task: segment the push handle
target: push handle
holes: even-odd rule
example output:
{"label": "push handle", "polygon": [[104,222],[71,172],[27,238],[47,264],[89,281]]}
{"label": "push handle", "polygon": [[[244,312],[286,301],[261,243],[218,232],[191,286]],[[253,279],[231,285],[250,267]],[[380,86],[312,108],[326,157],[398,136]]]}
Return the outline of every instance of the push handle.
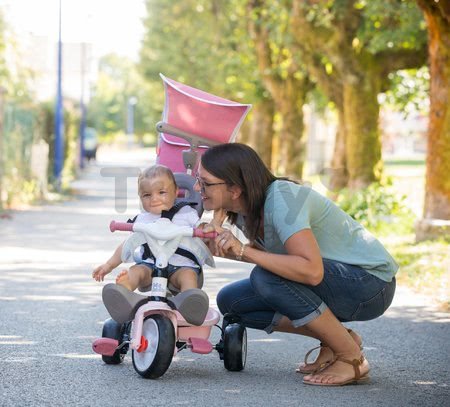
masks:
{"label": "push handle", "polygon": [[218,234],[216,231],[208,232],[205,233],[201,228],[195,228],[193,231],[193,236],[195,237],[212,239],[216,238]]}
{"label": "push handle", "polygon": [[110,231],[113,232],[117,230],[120,231],[133,231],[133,223],[111,221],[110,226]]}

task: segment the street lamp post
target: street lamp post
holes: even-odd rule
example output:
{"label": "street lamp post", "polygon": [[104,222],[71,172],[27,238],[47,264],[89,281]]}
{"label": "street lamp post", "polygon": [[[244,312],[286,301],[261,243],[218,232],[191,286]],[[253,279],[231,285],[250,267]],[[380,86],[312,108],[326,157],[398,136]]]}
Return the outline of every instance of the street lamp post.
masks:
{"label": "street lamp post", "polygon": [[130,147],[133,143],[132,140],[134,133],[134,108],[137,103],[137,98],[133,96],[132,96],[128,98],[127,107],[127,126],[128,144]]}
{"label": "street lamp post", "polygon": [[62,84],[62,50],[61,27],[61,8],[62,10],[61,0],[59,0],[59,21],[58,44],[57,51],[58,55],[57,60],[57,87],[55,111],[55,126],[54,130],[55,132],[54,155],[54,176],[57,189],[60,190],[61,186],[61,177],[64,161],[64,126],[63,107]]}

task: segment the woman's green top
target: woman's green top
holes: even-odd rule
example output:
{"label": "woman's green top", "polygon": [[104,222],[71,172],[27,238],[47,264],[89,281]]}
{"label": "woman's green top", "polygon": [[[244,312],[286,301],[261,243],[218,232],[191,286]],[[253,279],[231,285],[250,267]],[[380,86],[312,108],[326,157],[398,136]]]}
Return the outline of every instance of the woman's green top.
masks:
{"label": "woman's green top", "polygon": [[398,269],[397,263],[377,239],[361,225],[330,200],[312,189],[311,187],[281,180],[277,180],[269,186],[264,207],[264,246],[269,252],[283,254],[287,252],[283,244],[294,234],[305,229],[311,229],[318,243],[321,255],[324,258],[362,267],[370,273],[387,282],[391,281]]}

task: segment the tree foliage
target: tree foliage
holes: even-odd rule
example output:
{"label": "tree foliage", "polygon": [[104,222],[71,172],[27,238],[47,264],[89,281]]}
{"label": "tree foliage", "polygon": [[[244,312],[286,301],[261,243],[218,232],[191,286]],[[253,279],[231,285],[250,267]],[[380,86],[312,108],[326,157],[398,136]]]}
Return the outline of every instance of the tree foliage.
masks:
{"label": "tree foliage", "polygon": [[96,84],[92,91],[93,95],[88,108],[88,124],[94,127],[102,134],[112,134],[126,131],[127,125],[127,111],[129,98],[136,98],[137,102],[134,108],[134,131],[136,135],[154,132],[154,125],[159,117],[156,112],[158,104],[162,102],[162,96],[156,92],[150,83],[146,83],[138,72],[133,62],[113,54],[109,54],[102,58],[99,65],[99,73]]}
{"label": "tree foliage", "polygon": [[334,102],[339,113],[339,135],[335,155],[342,154],[333,160],[346,167],[337,172],[342,177],[336,184],[341,187],[349,183],[350,188],[358,189],[380,179],[381,173],[381,148],[378,124],[379,106],[377,98],[379,93],[387,87],[389,73],[401,69],[422,66],[425,60],[425,42],[421,17],[414,3],[404,0],[376,0],[372,1],[358,0],[331,0],[327,1],[307,0],[293,0],[292,25],[297,44],[301,48],[308,70],[328,97]]}
{"label": "tree foliage", "polygon": [[147,16],[144,20],[145,34],[140,56],[140,70],[148,81],[159,81],[158,75],[161,71],[165,75],[181,82],[239,101],[246,101],[258,90],[252,75],[256,71],[253,55],[249,50],[249,39],[244,37],[244,28],[241,23],[242,7],[234,0],[228,2],[201,0],[146,0]]}

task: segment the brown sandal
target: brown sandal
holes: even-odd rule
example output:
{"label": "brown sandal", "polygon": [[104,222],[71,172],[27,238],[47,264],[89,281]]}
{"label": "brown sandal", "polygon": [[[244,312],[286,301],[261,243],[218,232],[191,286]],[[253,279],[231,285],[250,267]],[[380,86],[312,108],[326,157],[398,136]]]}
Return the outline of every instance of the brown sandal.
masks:
{"label": "brown sandal", "polygon": [[[297,373],[306,374],[314,374],[319,372],[324,369],[328,366],[333,363],[335,358],[332,349],[322,343],[321,342],[319,346],[313,348],[306,353],[304,360],[304,364],[299,365],[299,366],[296,370]],[[308,365],[314,365],[315,363],[316,362],[310,363],[308,363],[308,359],[311,354],[317,349],[326,350],[331,352],[331,358],[320,364],[315,368],[311,370],[305,369]]]}
{"label": "brown sandal", "polygon": [[362,376],[360,371],[360,367],[366,359],[362,353],[360,358],[351,360],[339,357],[337,357],[333,363],[338,361],[352,365],[354,370],[354,377],[343,382],[339,383],[331,383],[313,382],[307,381],[303,378],[303,383],[308,385],[325,386],[342,386],[350,384],[359,384],[367,382],[370,378],[368,372]]}
{"label": "brown sandal", "polygon": [[[335,362],[335,357],[334,353],[332,349],[322,343],[321,342],[319,346],[312,349],[307,352],[304,359],[304,363],[299,365],[299,366],[296,370],[297,373],[306,374],[314,374],[318,373],[323,370],[330,365]],[[308,363],[308,359],[311,353],[318,349],[328,349],[331,353],[331,358],[325,361],[320,364],[315,368],[311,370],[307,369],[307,365],[314,365],[316,362]],[[353,333],[352,329],[347,329],[348,333]],[[362,341],[360,345],[360,350],[364,349],[363,348]]]}

